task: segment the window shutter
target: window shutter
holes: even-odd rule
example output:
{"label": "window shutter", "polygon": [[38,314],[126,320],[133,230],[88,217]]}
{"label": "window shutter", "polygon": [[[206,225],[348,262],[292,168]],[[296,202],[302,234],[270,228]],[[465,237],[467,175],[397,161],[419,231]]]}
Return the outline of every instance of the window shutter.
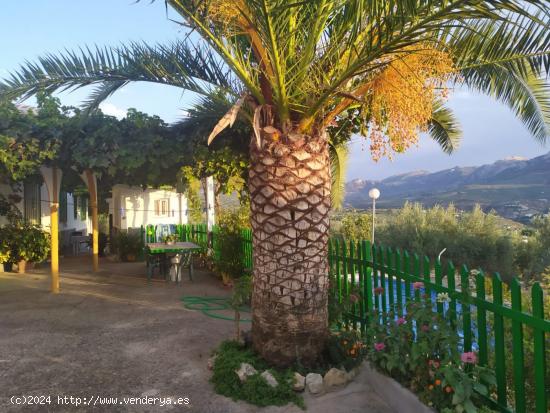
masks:
{"label": "window shutter", "polygon": [[40,225],[41,221],[41,197],[40,184],[35,182],[30,181],[24,183],[24,214],[25,220],[32,224]]}
{"label": "window shutter", "polygon": [[74,220],[77,220],[78,218],[78,196],[73,194],[73,212]]}
{"label": "window shutter", "polygon": [[67,221],[67,192],[63,191],[60,192],[59,207],[59,218],[60,222],[66,223]]}

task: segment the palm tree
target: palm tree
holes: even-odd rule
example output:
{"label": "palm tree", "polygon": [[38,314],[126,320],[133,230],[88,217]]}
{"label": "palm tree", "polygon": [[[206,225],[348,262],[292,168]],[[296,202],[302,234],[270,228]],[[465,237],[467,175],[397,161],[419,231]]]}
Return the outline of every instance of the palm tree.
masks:
{"label": "palm tree", "polygon": [[52,91],[93,84],[98,84],[87,104],[93,107],[130,81],[148,81],[176,86],[204,95],[219,91],[233,97],[235,104],[215,129],[216,133],[233,122],[239,111],[250,121],[253,130],[249,145],[250,162],[249,181],[254,257],[252,335],[254,348],[268,361],[282,366],[297,361],[310,365],[318,359],[328,333],[327,317],[328,265],[327,257],[331,184],[329,134],[345,140],[358,131],[369,139],[374,157],[405,150],[416,141],[417,131],[430,129],[444,141],[446,128],[436,118],[450,118],[443,102],[447,88],[457,83],[490,95],[509,105],[536,138],[543,142],[548,137],[550,104],[547,84],[543,78],[550,67],[549,51],[548,8],[547,0],[296,0],[165,0],[194,33],[179,42],[165,46],[149,46],[140,44],[47,56],[23,66],[0,86],[4,98],[26,97],[40,90]]}

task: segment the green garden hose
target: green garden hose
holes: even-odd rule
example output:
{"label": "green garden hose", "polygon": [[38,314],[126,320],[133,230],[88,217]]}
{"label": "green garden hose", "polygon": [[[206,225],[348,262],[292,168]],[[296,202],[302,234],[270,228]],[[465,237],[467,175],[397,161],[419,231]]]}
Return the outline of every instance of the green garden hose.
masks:
{"label": "green garden hose", "polygon": [[[181,301],[183,302],[184,308],[195,311],[200,311],[205,315],[209,317],[219,319],[231,321],[235,321],[234,317],[230,317],[214,313],[221,311],[233,311],[228,298],[216,297],[182,296]],[[248,313],[251,311],[246,308],[240,308],[239,311]],[[241,317],[240,322],[250,322],[250,319],[242,319]]]}

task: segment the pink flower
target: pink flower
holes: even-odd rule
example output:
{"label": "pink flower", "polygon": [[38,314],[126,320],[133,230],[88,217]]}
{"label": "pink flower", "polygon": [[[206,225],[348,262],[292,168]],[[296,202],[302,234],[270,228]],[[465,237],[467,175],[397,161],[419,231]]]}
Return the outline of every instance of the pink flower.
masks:
{"label": "pink flower", "polygon": [[397,325],[401,325],[406,323],[406,319],[402,317],[401,317],[397,319],[396,322]]}
{"label": "pink flower", "polygon": [[375,294],[378,295],[382,294],[384,292],[384,288],[382,287],[376,287],[374,290]]}
{"label": "pink flower", "polygon": [[413,288],[416,290],[420,289],[424,287],[424,283],[422,282],[414,282],[413,284]]}
{"label": "pink flower", "polygon": [[376,351],[381,351],[385,349],[385,344],[382,342],[378,343],[376,343],[375,342],[374,347]]}
{"label": "pink flower", "polygon": [[421,328],[423,332],[428,332],[430,329],[429,325],[424,324]]}
{"label": "pink flower", "polygon": [[357,303],[359,301],[359,297],[355,294],[351,294],[349,298],[350,302],[353,303]]}
{"label": "pink flower", "polygon": [[477,362],[477,357],[476,353],[472,352],[466,352],[461,354],[461,361],[465,363],[472,364],[478,363]]}

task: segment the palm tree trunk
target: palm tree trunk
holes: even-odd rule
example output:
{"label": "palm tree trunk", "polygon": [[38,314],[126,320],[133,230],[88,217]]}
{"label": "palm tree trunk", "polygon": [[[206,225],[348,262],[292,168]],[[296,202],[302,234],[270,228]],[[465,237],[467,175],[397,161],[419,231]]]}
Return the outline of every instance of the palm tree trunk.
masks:
{"label": "palm tree trunk", "polygon": [[325,343],[328,332],[327,296],[328,292],[328,241],[331,180],[327,137],[324,130],[307,136],[293,131],[282,136],[263,134],[261,148],[256,145],[254,136],[251,145],[251,159],[249,181],[251,204],[251,223],[253,231],[253,257],[254,263],[252,309],[252,338],[254,349],[268,361],[276,365],[285,366],[297,361],[305,365],[311,365],[317,361]]}

